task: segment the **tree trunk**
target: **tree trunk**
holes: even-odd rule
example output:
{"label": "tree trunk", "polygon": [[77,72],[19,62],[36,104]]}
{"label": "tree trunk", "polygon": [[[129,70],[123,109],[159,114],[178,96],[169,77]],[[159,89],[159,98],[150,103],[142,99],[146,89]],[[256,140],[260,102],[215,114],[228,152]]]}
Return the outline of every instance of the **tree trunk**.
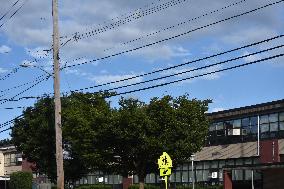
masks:
{"label": "tree trunk", "polygon": [[144,182],[145,176],[143,175],[138,175],[139,185],[139,189],[144,189]]}

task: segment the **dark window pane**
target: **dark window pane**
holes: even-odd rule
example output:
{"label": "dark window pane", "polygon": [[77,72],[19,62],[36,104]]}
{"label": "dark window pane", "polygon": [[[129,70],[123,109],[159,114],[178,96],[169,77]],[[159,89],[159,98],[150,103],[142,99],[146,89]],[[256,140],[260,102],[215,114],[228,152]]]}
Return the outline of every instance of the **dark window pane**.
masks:
{"label": "dark window pane", "polygon": [[258,132],[258,126],[257,125],[254,125],[250,126],[250,133],[255,134],[259,133]]}
{"label": "dark window pane", "polygon": [[279,125],[279,130],[284,131],[284,122],[280,122]]}
{"label": "dark window pane", "polygon": [[242,121],[242,126],[245,127],[249,126],[249,118],[243,118]]}
{"label": "dark window pane", "polygon": [[218,130],[216,131],[217,135],[218,136],[225,136],[225,130]]}
{"label": "dark window pane", "polygon": [[284,112],[280,112],[282,113],[279,113],[279,121],[284,121]]}
{"label": "dark window pane", "polygon": [[264,115],[260,116],[260,124],[267,123],[269,122],[268,115]]}
{"label": "dark window pane", "polygon": [[270,131],[273,132],[279,131],[278,130],[278,122],[274,123],[270,123]]}
{"label": "dark window pane", "polygon": [[250,120],[250,125],[257,125],[258,123],[258,118],[256,115],[255,117],[251,117]]}
{"label": "dark window pane", "polygon": [[248,165],[252,164],[252,159],[251,158],[247,158],[247,160],[246,158],[244,164]]}
{"label": "dark window pane", "polygon": [[223,122],[220,122],[216,124],[216,130],[220,130],[224,129],[224,127]]}
{"label": "dark window pane", "polygon": [[214,124],[210,125],[209,130],[210,131],[215,131],[216,130],[216,126],[217,125]]}
{"label": "dark window pane", "polygon": [[269,117],[269,122],[277,122],[278,120],[278,113],[274,113],[276,114],[270,114]]}
{"label": "dark window pane", "polygon": [[233,128],[240,128],[241,126],[241,119],[237,119],[239,120],[234,120],[233,123]]}
{"label": "dark window pane", "polygon": [[269,124],[261,124],[260,127],[261,133],[268,132],[269,130]]}

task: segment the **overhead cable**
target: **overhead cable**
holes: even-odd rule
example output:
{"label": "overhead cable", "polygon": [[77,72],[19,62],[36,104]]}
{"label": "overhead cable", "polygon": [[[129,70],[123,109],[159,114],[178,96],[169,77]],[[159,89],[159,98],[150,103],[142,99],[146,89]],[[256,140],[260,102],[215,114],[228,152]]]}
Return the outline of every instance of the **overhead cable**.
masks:
{"label": "overhead cable", "polygon": [[[135,83],[129,84],[124,85],[105,90],[107,91],[111,91],[128,87],[147,83],[164,79],[175,76],[181,75],[187,73],[205,69],[219,65],[220,65],[237,60],[242,59],[247,57],[257,55],[266,52],[270,51],[284,47],[284,45],[280,45],[278,46],[277,46],[263,50],[256,52],[240,56],[230,59],[216,63],[200,67],[196,68],[194,68],[184,71],[160,77],[159,77],[152,79]],[[76,92],[91,88],[93,87],[88,87],[88,88],[73,90],[73,92]]]}
{"label": "overhead cable", "polygon": [[135,39],[130,40],[122,43],[110,48],[105,49],[104,51],[107,51],[115,48],[121,46],[126,45],[130,43],[138,41],[147,37],[152,36],[165,31],[177,27],[181,26],[187,23],[190,23],[191,21],[195,21],[204,17],[208,16],[212,14],[220,11],[242,3],[246,2],[246,0],[243,0],[236,2],[221,8],[215,10],[204,14],[200,16],[192,18],[182,22],[180,22],[176,24],[159,30],[148,34],[144,36],[139,37]]}
{"label": "overhead cable", "polygon": [[283,2],[284,0],[280,0],[272,3],[267,4],[263,6],[253,9],[249,11],[244,12],[240,14],[235,15],[221,20],[193,29],[183,33],[167,38],[151,43],[138,47],[131,49],[119,52],[114,54],[99,58],[88,61],[83,62],[71,65],[67,65],[61,68],[61,69],[73,67],[86,64],[92,63],[97,61],[106,59],[120,55],[138,50],[155,45],[160,43],[163,42],[174,39],[199,30],[204,29],[211,26],[225,22],[229,20],[243,16],[260,10],[266,8]]}

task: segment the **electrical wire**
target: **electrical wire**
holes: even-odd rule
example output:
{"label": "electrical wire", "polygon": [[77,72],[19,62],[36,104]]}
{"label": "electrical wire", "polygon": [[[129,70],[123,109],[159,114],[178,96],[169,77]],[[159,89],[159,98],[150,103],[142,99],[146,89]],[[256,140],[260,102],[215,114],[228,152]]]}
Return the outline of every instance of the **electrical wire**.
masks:
{"label": "electrical wire", "polygon": [[29,87],[25,89],[19,93],[15,95],[11,98],[9,100],[5,100],[1,102],[0,101],[0,105],[5,103],[9,101],[14,99],[15,97],[19,96],[29,90],[33,88],[39,84],[44,81],[46,81],[52,76],[47,76],[47,77],[40,80],[36,82],[36,83]]}
{"label": "electrical wire", "polygon": [[243,49],[261,44],[267,42],[284,37],[284,35],[278,35],[264,40],[253,43],[246,45],[233,49],[219,53],[208,56],[191,61],[190,61],[180,64],[173,66],[168,67],[156,70],[151,72],[145,73],[138,75],[122,79],[105,83],[101,84],[86,88],[80,89],[81,90],[85,90],[93,88],[95,88],[117,83],[126,81],[142,77],[169,70],[187,65],[205,60],[223,55],[229,53]]}
{"label": "electrical wire", "polygon": [[[15,86],[14,86],[10,88],[5,89],[0,91],[0,93],[7,92],[8,91],[22,87],[32,83],[34,83],[38,81],[44,77],[46,76],[44,75],[42,75],[36,78],[35,79],[35,80],[28,82]],[[1,95],[0,97],[2,97]]]}
{"label": "electrical wire", "polygon": [[[239,47],[225,51],[215,54],[204,57],[187,62],[172,66],[156,70],[151,72],[145,73],[138,75],[122,79],[105,83],[89,87],[73,90],[76,91],[81,91],[95,88],[109,85],[134,79],[145,76],[151,75],[157,73],[164,72],[162,71],[167,71],[172,69],[177,68],[194,63],[195,63],[212,58],[213,58],[226,54],[241,50],[247,48],[255,46],[263,43],[267,43],[274,40],[284,37],[284,35],[279,35],[268,38],[267,38],[263,40],[249,44]],[[16,99],[0,99],[0,101],[19,101],[25,99],[38,99],[42,97],[43,96],[26,96],[28,97],[23,97]],[[48,93],[45,95],[53,95],[53,93]],[[252,54],[248,55],[243,56],[245,57],[253,55]],[[64,92],[60,94],[66,94],[68,93]],[[230,60],[228,60],[224,62],[228,62]],[[259,54],[261,52],[260,50]],[[30,83],[29,81],[28,85]],[[35,82],[37,81],[36,79]]]}
{"label": "electrical wire", "polygon": [[9,14],[9,13],[13,8],[20,0],[17,0],[17,1],[13,3],[13,4],[3,15],[0,19],[0,21]]}
{"label": "electrical wire", "polygon": [[[202,74],[197,75],[181,79],[172,81],[151,86],[133,90],[128,91],[114,94],[108,96],[105,98],[111,98],[111,97],[123,95],[146,90],[164,86],[180,82],[187,80],[194,79],[199,77],[203,77],[209,75],[230,70],[233,70],[237,68],[243,67],[254,64],[263,62],[269,60],[270,60],[284,56],[284,53],[283,53],[260,59],[242,64],[234,66],[221,69],[214,71],[209,72]],[[11,126],[10,128],[0,131],[0,133],[8,130],[12,128]],[[1,124],[0,129],[2,126]],[[14,118],[13,120],[15,120]]]}
{"label": "electrical wire", "polygon": [[7,20],[0,25],[0,28],[15,16],[20,10],[21,8],[22,10],[22,8],[28,1],[29,0],[25,0],[19,8],[17,9],[16,10]]}
{"label": "electrical wire", "polygon": [[4,76],[0,78],[0,82],[2,79],[2,81],[8,78],[13,74],[17,72],[20,68],[18,67],[14,68],[13,68],[11,72]]}
{"label": "electrical wire", "polygon": [[[240,56],[230,59],[216,63],[200,67],[191,69],[184,71],[168,75],[148,80],[130,84],[120,86],[116,87],[106,90],[107,91],[111,91],[124,88],[138,85],[147,83],[164,79],[171,77],[180,75],[200,70],[205,69],[219,65],[220,65],[231,62],[237,60],[242,59],[247,57],[257,55],[266,52],[270,51],[284,47],[284,45],[280,45],[278,46],[277,46],[267,49],[252,53]],[[88,88],[73,90],[73,92],[76,92],[92,88],[94,87],[86,87]]]}
{"label": "electrical wire", "polygon": [[250,62],[242,64],[235,66],[230,67],[206,73],[181,79],[168,82],[160,84],[154,85],[151,86],[138,89],[136,89],[124,92],[114,94],[109,96],[108,98],[115,96],[119,96],[121,95],[128,94],[132,93],[146,90],[151,89],[168,85],[180,82],[187,80],[194,79],[196,78],[205,76],[221,72],[231,70],[242,67],[261,62],[268,60],[274,59],[277,58],[284,56],[283,52],[282,54],[277,54],[279,55],[272,56],[265,58]]}
{"label": "electrical wire", "polygon": [[[151,6],[156,4],[156,2],[152,2],[152,3],[145,5],[142,7],[136,9],[127,13],[121,14],[121,15],[110,19],[110,21],[113,21],[117,19],[122,19],[124,17],[128,17],[128,15],[132,15],[138,11],[143,10],[141,9],[147,8]],[[101,24],[98,24],[98,26],[102,26],[104,24],[108,24],[107,22],[109,21],[105,21]],[[70,38],[70,36],[68,35],[64,35],[66,36],[62,36],[59,38]],[[72,39],[75,34],[76,36],[76,33],[71,34],[72,38],[71,36]],[[157,2],[159,2],[162,0],[157,0]]]}
{"label": "electrical wire", "polygon": [[199,27],[196,28],[174,36],[168,37],[170,38],[165,38],[161,40],[138,47],[131,49],[119,52],[114,54],[99,58],[88,61],[83,62],[75,64],[62,67],[61,69],[74,67],[95,62],[113,57],[131,52],[138,50],[155,45],[160,43],[163,42],[174,39],[199,30],[204,29],[211,26],[225,22],[229,20],[243,16],[260,10],[266,8],[283,2],[284,0],[280,0],[272,3],[267,4],[263,6],[253,9],[249,11],[244,12],[240,14],[235,15],[212,23]]}
{"label": "electrical wire", "polygon": [[120,20],[105,26],[104,26],[101,28],[80,34],[79,32],[74,33],[73,41],[77,41],[81,39],[96,35],[113,29],[120,26],[130,22],[134,20],[136,20],[148,15],[150,15],[171,7],[187,1],[188,0],[172,0],[167,2],[150,8],[145,10],[139,11],[137,13],[137,11],[124,18],[123,18]]}
{"label": "electrical wire", "polygon": [[191,22],[191,21],[195,21],[202,18],[210,15],[220,11],[223,10],[224,10],[233,6],[239,5],[240,4],[246,2],[246,0],[242,0],[228,5],[224,7],[217,9],[208,13],[206,13],[200,16],[192,18],[182,22],[176,24],[159,30],[148,34],[144,36],[139,37],[135,39],[130,40],[122,43],[110,48],[105,49],[104,52],[107,51],[111,50],[118,47],[126,45],[130,43],[138,41],[147,37],[155,35],[162,32],[166,31],[170,29],[172,29]]}

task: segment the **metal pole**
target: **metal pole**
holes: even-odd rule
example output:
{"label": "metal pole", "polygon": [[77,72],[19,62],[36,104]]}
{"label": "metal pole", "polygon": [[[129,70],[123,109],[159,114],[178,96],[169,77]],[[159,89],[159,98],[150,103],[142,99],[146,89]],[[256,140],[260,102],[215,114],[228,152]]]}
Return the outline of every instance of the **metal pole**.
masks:
{"label": "metal pole", "polygon": [[258,114],[258,118],[257,131],[257,156],[261,155],[260,154],[260,118]]}
{"label": "metal pole", "polygon": [[192,187],[193,185],[192,189],[195,189],[195,180],[194,167],[194,160],[192,156]]}
{"label": "metal pole", "polygon": [[57,188],[60,189],[64,189],[64,179],[63,160],[62,139],[61,118],[61,111],[60,90],[60,82],[59,73],[60,69],[59,62],[59,39],[58,18],[58,0],[52,0],[52,5],[53,27],[53,50],[54,72],[54,91],[55,113],[55,123],[56,145],[56,153],[57,175]]}
{"label": "metal pole", "polygon": [[252,184],[251,182],[252,186],[252,189],[254,189],[254,172],[255,171],[251,170],[251,178]]}

